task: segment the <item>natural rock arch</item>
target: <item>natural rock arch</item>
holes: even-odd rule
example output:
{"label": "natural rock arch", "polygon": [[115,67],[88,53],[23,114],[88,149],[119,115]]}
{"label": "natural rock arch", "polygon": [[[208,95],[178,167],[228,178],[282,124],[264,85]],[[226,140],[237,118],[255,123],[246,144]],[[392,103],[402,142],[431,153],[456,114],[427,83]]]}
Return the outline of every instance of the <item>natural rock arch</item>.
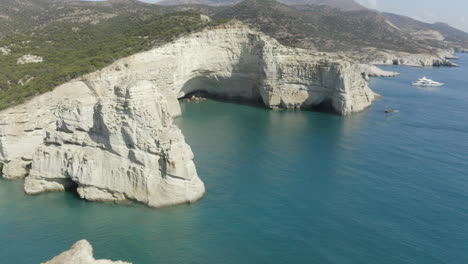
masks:
{"label": "natural rock arch", "polygon": [[179,98],[194,92],[203,91],[216,96],[252,100],[261,100],[266,107],[300,108],[316,106],[325,103],[330,104],[337,113],[345,115],[362,110],[371,104],[376,96],[368,87],[356,64],[340,56],[284,47],[274,40],[238,22],[230,23],[190,35],[158,48],[122,59],[101,70],[60,86],[52,92],[38,97],[25,104],[0,113],[0,162],[4,163],[3,172],[18,167],[17,176],[26,176],[25,192],[33,194],[49,191],[63,191],[72,183],[77,184],[77,191],[82,198],[95,201],[137,201],[153,207],[159,207],[194,201],[202,197],[205,191],[204,185],[197,175],[192,153],[181,132],[172,122],[172,117],[180,114]]}

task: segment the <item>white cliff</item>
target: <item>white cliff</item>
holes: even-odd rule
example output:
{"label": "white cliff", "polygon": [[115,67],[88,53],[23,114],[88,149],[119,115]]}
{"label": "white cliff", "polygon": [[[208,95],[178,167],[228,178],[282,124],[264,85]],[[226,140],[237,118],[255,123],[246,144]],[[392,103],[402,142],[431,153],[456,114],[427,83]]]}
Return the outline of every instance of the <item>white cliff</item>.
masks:
{"label": "white cliff", "polygon": [[50,260],[41,264],[132,264],[128,262],[105,260],[107,259],[96,260],[93,256],[93,249],[90,243],[86,240],[81,240],[76,243],[68,250],[64,252]]}
{"label": "white cliff", "polygon": [[192,34],[160,47],[122,59],[99,71],[57,87],[54,91],[40,96],[22,105],[0,112],[0,161],[3,165],[3,177],[12,178],[25,177],[25,190],[29,195],[50,191],[62,191],[73,187],[83,199],[95,201],[135,201],[154,207],[159,207],[195,201],[204,195],[205,189],[197,174],[191,149],[185,142],[181,131],[173,125],[172,118],[181,113],[178,99],[196,92],[205,92],[214,96],[261,101],[269,108],[306,108],[324,104],[331,106],[338,114],[346,115],[363,110],[371,104],[376,96],[368,87],[357,64],[341,56],[285,47],[274,40],[238,22],[232,22],[227,24]]}

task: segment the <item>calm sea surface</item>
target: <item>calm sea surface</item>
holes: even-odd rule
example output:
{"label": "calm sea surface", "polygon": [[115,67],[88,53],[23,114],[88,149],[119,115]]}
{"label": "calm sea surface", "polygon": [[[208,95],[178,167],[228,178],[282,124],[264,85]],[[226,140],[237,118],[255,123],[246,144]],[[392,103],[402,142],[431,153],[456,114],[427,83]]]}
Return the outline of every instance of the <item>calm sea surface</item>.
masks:
{"label": "calm sea surface", "polygon": [[[199,174],[207,185],[207,195],[196,204],[162,209],[85,202],[68,193],[56,193],[33,196],[23,195],[21,182],[0,181],[0,262],[7,264],[32,264],[47,260],[68,248],[79,239],[86,238],[93,244],[96,257],[126,260],[135,264],[172,263],[228,264],[267,263],[327,263],[340,264],[451,263],[455,264],[468,263],[468,55],[461,55],[460,68],[436,68],[384,67],[403,73],[398,78],[372,79],[371,89],[385,96],[365,112],[348,117],[307,111],[272,111],[252,106],[212,101],[182,104],[184,115],[176,121],[183,131],[195,154]],[[415,88],[408,83],[424,75],[446,83],[443,88]],[[387,108],[396,108],[401,112],[388,115],[382,112]]]}

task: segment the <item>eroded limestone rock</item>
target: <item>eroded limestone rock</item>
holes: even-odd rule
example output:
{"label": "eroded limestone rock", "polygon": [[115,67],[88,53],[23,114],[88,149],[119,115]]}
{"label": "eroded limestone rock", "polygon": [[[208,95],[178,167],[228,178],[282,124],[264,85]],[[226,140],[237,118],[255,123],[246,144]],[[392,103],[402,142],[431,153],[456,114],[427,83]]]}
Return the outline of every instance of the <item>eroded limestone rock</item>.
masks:
{"label": "eroded limestone rock", "polygon": [[55,123],[45,130],[44,142],[38,146],[33,156],[32,168],[25,182],[25,191],[29,194],[36,194],[49,191],[62,191],[77,185],[77,191],[81,198],[92,201],[137,201],[153,207],[160,207],[195,201],[202,197],[205,191],[203,183],[198,177],[193,161],[193,154],[179,129],[172,124],[172,118],[168,112],[167,101],[150,81],[137,81],[127,86],[114,86],[112,90],[103,91],[102,97],[91,97],[81,101],[77,100],[64,104],[60,104],[54,109]]}
{"label": "eroded limestone rock", "polygon": [[86,240],[81,240],[76,243],[68,250],[64,252],[50,260],[41,264],[130,264],[132,263],[121,261],[114,261],[102,259],[103,260],[96,260],[93,256],[93,249],[90,243]]}
{"label": "eroded limestone rock", "polygon": [[31,161],[24,160],[18,159],[20,160],[14,160],[10,161],[7,163],[3,164],[2,172],[3,174],[3,178],[8,179],[20,179],[25,177],[28,175],[31,164]]}
{"label": "eroded limestone rock", "polygon": [[49,191],[61,191],[71,188],[76,189],[81,198],[93,201],[135,201],[154,207],[159,207],[196,201],[205,193],[205,187],[197,174],[191,149],[186,143],[180,130],[172,123],[173,117],[180,114],[179,99],[191,94],[200,92],[224,98],[238,98],[261,101],[269,108],[306,108],[326,104],[340,114],[345,115],[364,110],[377,97],[368,87],[357,64],[343,56],[281,46],[277,41],[236,21],[223,25],[186,36],[166,45],[122,59],[103,69],[57,87],[54,91],[37,97],[23,105],[0,112],[0,162],[6,164],[15,161],[31,161],[31,168],[25,181],[25,191],[31,195]]}
{"label": "eroded limestone rock", "polygon": [[369,77],[394,77],[399,75],[399,73],[397,72],[385,71],[381,69],[374,65],[364,64],[359,64],[359,68],[365,79],[369,80]]}

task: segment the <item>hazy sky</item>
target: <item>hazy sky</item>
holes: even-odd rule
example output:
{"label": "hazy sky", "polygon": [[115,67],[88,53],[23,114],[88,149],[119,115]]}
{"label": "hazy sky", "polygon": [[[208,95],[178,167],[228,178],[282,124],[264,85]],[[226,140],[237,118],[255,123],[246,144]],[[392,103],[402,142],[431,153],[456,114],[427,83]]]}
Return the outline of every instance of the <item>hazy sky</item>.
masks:
{"label": "hazy sky", "polygon": [[364,5],[364,6],[382,11],[405,15],[421,21],[433,23],[434,22],[444,22],[448,23],[452,26],[468,32],[468,0],[355,0],[358,2]]}

